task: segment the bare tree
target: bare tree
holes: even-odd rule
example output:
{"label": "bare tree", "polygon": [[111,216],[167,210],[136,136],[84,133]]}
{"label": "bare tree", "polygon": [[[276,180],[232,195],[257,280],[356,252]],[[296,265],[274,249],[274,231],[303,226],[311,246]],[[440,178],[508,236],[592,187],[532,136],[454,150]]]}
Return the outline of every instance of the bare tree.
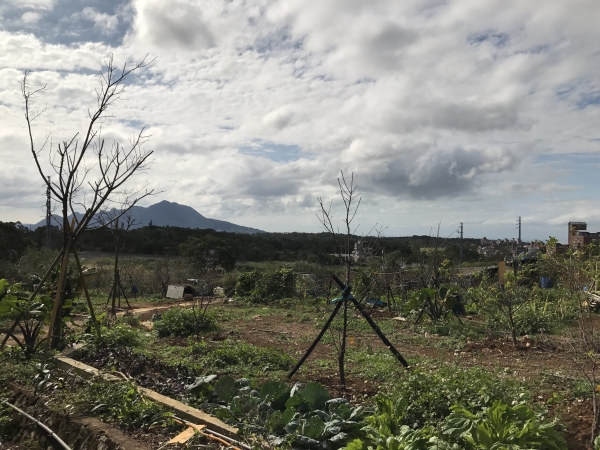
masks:
{"label": "bare tree", "polygon": [[591,393],[592,413],[591,444],[593,448],[597,448],[598,429],[600,424],[600,395],[597,388],[600,384],[600,334],[596,328],[594,319],[595,314],[589,309],[586,300],[580,300],[579,329],[579,339],[576,338],[571,340],[571,346],[574,353],[572,360],[575,368],[583,377]]}
{"label": "bare tree", "polygon": [[[83,134],[78,133],[56,145],[52,141],[50,132],[40,147],[36,145],[32,129],[35,121],[46,109],[36,112],[32,111],[33,100],[46,86],[34,88],[29,81],[30,71],[25,72],[21,84],[21,92],[24,100],[26,120],[30,143],[30,150],[39,173],[49,189],[53,198],[60,206],[62,214],[62,227],[63,239],[60,262],[61,271],[53,306],[46,350],[57,346],[61,336],[61,305],[69,257],[74,251],[77,240],[85,230],[107,226],[97,221],[98,213],[118,206],[123,215],[141,199],[153,193],[144,186],[127,189],[126,184],[135,174],[139,174],[149,167],[152,151],[145,150],[144,145],[148,138],[143,129],[134,135],[126,146],[116,141],[107,146],[102,134],[102,126],[110,116],[106,113],[122,96],[125,91],[125,80],[134,72],[148,66],[151,62],[144,59],[131,65],[116,66],[111,56],[98,78],[99,86],[95,89],[97,101],[94,110],[88,110],[89,122]],[[49,159],[44,170],[41,154],[48,151]],[[47,176],[47,172],[54,172],[51,182]],[[83,210],[83,214],[77,214],[76,208]]]}
{"label": "bare tree", "polygon": [[102,212],[98,217],[98,222],[106,225],[110,230],[115,240],[115,255],[114,260],[113,283],[108,299],[107,303],[112,299],[111,307],[110,311],[113,316],[116,315],[117,299],[120,307],[121,292],[129,305],[127,298],[122,286],[120,274],[119,261],[120,250],[122,248],[125,236],[131,227],[139,224],[132,215],[129,206],[125,204],[121,209],[116,209]]}
{"label": "bare tree", "polygon": [[[347,327],[347,308],[348,302],[352,302],[354,306],[368,323],[389,350],[408,369],[409,364],[382,332],[366,310],[352,294],[352,288],[350,284],[352,273],[352,265],[366,259],[373,254],[373,248],[384,229],[377,230],[377,239],[372,239],[368,245],[366,251],[357,245],[353,255],[350,250],[352,242],[358,241],[355,234],[358,227],[352,224],[356,216],[361,199],[354,182],[353,173],[348,184],[342,171],[338,183],[341,196],[343,200],[345,209],[345,217],[343,221],[345,229],[345,234],[340,233],[338,228],[333,225],[331,213],[332,201],[327,208],[320,197],[318,200],[321,211],[317,216],[326,231],[332,235],[336,248],[341,252],[337,254],[345,267],[346,281],[345,285],[334,273],[331,277],[342,291],[340,298],[333,301],[336,305],[329,318],[316,338],[297,363],[287,375],[290,379],[299,369],[306,360],[327,331],[330,327],[341,306],[343,306],[343,327],[340,339],[337,340],[334,334],[334,342],[338,355],[338,361],[340,381],[340,388],[345,389],[346,385],[344,364],[346,347]],[[371,287],[372,282],[363,290],[366,294]],[[367,236],[367,238],[376,227],[375,225]]]}
{"label": "bare tree", "polygon": [[[354,181],[353,172],[348,183],[342,171],[340,176],[337,180],[341,197],[344,205],[343,231],[340,232],[339,228],[334,226],[331,213],[331,208],[333,204],[333,199],[327,207],[321,198],[317,198],[321,211],[316,215],[324,229],[331,234],[334,240],[340,262],[345,266],[345,275],[346,285],[350,285],[352,265],[358,263],[372,253],[377,239],[365,245],[361,250],[358,243],[353,251],[352,244],[362,242],[355,238],[358,226],[353,223],[359,208],[362,198]],[[345,361],[347,326],[347,302],[344,300],[343,311],[343,327],[340,342],[334,342],[338,351],[338,363],[341,388],[345,387]],[[379,229],[377,233],[377,238],[382,234],[383,230]],[[369,235],[377,228],[375,224]]]}
{"label": "bare tree", "polygon": [[600,271],[598,267],[599,255],[593,255],[597,249],[596,245],[591,244],[583,251],[579,249],[569,252],[565,255],[547,255],[542,260],[542,269],[547,274],[551,274],[558,283],[565,288],[563,294],[570,302],[578,305],[578,335],[571,334],[569,343],[572,351],[572,362],[575,369],[583,378],[589,390],[592,410],[591,444],[590,448],[598,448],[600,441],[600,393],[598,389],[600,382],[600,333],[597,328],[597,311],[592,307],[593,293],[586,290],[590,287],[595,288],[600,277]]}

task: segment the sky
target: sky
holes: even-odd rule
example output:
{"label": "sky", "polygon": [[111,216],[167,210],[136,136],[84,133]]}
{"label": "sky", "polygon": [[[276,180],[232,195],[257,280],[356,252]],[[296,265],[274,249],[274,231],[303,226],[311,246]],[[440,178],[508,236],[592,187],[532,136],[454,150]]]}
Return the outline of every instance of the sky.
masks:
{"label": "sky", "polygon": [[50,133],[54,145],[85,129],[88,110],[94,107],[98,74],[111,54],[118,65],[149,57],[154,63],[129,79],[126,92],[103,125],[104,138],[127,144],[128,138],[143,126],[151,137],[145,146],[154,152],[152,168],[131,180],[131,186],[147,183],[157,194],[141,202],[145,206],[164,199],[191,206],[205,216],[270,231],[320,231],[317,197],[333,201],[333,219],[341,225],[342,213],[337,181],[341,171],[353,177],[363,198],[355,222],[365,235],[378,223],[388,236],[435,234],[454,237],[461,221],[466,237],[516,238],[516,220],[521,215],[524,239],[567,238],[567,221],[587,221],[589,230],[600,230],[600,65],[600,3],[596,0],[547,0],[540,2],[501,0],[169,0],[1,0],[0,5],[0,221],[37,222],[44,217],[44,185],[34,165],[29,144],[19,83],[25,70],[32,70],[31,82],[47,88],[36,97],[36,107],[46,112],[33,124],[36,146]]}

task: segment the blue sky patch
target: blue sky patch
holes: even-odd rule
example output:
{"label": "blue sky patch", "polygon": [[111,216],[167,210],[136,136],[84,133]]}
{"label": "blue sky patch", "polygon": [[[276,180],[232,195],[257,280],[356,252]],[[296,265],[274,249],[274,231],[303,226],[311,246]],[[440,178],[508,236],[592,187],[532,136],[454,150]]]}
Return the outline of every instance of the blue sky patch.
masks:
{"label": "blue sky patch", "polygon": [[588,153],[564,153],[558,154],[539,155],[534,162],[534,167],[539,165],[541,170],[545,164],[550,168],[564,172],[564,177],[552,180],[562,185],[575,187],[580,189],[556,194],[563,198],[581,199],[600,190],[600,178],[597,176],[600,169],[600,155]]}
{"label": "blue sky patch", "polygon": [[505,33],[498,33],[491,31],[487,31],[485,32],[471,34],[467,39],[468,43],[472,45],[477,46],[487,41],[496,47],[504,47],[507,43],[509,39],[509,35]]}
{"label": "blue sky patch", "polygon": [[580,99],[577,103],[577,107],[580,109],[584,109],[588,106],[596,105],[600,105],[600,94],[599,90],[594,92],[588,93],[587,94],[583,94]]}
{"label": "blue sky patch", "polygon": [[241,153],[266,158],[276,162],[288,162],[297,160],[302,157],[300,147],[296,145],[292,145],[280,144],[258,140],[249,145],[240,147],[238,149]]}
{"label": "blue sky patch", "polygon": [[[35,8],[25,2],[21,5],[5,9],[0,21],[0,28],[12,32],[22,32],[31,33],[45,43],[69,45],[82,42],[98,42],[114,46],[121,45],[124,37],[130,27],[132,16],[128,10],[129,4],[128,0],[89,0],[77,2],[65,0],[58,0],[51,9]],[[30,22],[23,22],[22,18],[25,13],[33,13],[39,16],[39,20]],[[99,19],[97,23],[93,21],[93,15]]]}

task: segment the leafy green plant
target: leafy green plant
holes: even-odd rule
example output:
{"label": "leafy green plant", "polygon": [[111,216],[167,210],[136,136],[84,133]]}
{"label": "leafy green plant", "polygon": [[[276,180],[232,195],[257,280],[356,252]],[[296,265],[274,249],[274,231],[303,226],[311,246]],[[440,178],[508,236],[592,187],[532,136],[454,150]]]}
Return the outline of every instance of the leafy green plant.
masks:
{"label": "leafy green plant", "polygon": [[164,313],[160,319],[154,322],[153,328],[157,331],[160,337],[167,337],[171,335],[178,337],[185,337],[193,335],[198,335],[200,332],[214,329],[215,325],[215,320],[213,314],[201,308],[194,307],[190,308],[183,308],[179,307],[173,308]]}
{"label": "leafy green plant", "polygon": [[110,327],[102,327],[101,332],[93,335],[89,334],[84,336],[85,339],[92,343],[92,345],[98,348],[136,347],[140,345],[142,341],[142,336],[139,330],[123,323],[118,322]]}
{"label": "leafy green plant", "polygon": [[[6,333],[15,341],[28,357],[34,353],[42,342],[39,338],[43,325],[49,320],[52,302],[50,298],[46,296],[42,296],[37,299],[32,300],[19,294],[20,285],[11,285],[5,280],[0,280],[0,323],[4,322],[8,324],[7,328],[0,330],[2,333]],[[22,335],[22,338],[17,337],[14,333],[12,328],[10,328],[12,324],[16,324]]]}
{"label": "leafy green plant", "polygon": [[252,383],[248,378],[235,381],[227,375],[215,383],[210,390],[206,386],[213,380],[206,377],[197,380],[194,386],[190,386],[190,391],[195,390],[210,401],[203,404],[203,408],[210,411],[216,416],[235,425],[243,430],[268,435],[272,445],[279,447],[286,441],[297,447],[312,449],[331,448],[336,449],[341,447],[351,439],[362,434],[360,430],[363,424],[364,412],[363,407],[351,407],[344,398],[331,399],[328,390],[318,383],[310,382],[304,386],[297,384],[291,389],[283,383],[276,381],[269,381],[253,389]]}
{"label": "leafy green plant", "polygon": [[417,368],[398,380],[395,385],[393,395],[399,397],[405,398],[408,404],[402,419],[402,424],[417,428],[436,424],[451,413],[450,407],[457,404],[471,410],[478,411],[492,404],[493,400],[501,400],[508,403],[527,399],[527,391],[515,382],[508,379],[501,378],[496,374],[492,374],[481,368],[461,368],[454,365],[446,364],[430,368],[426,366]]}
{"label": "leafy green plant", "polygon": [[554,423],[542,423],[540,418],[527,406],[523,404],[512,407],[496,400],[492,406],[476,414],[456,405],[452,407],[452,412],[441,424],[438,430],[431,427],[416,429],[401,424],[407,411],[408,401],[401,397],[393,401],[389,396],[379,394],[376,399],[377,412],[367,418],[368,425],[364,427],[365,437],[351,441],[345,449],[350,450],[505,450],[537,449],[558,450],[567,450],[566,441],[554,428]]}
{"label": "leafy green plant", "polygon": [[376,412],[367,418],[368,425],[361,429],[366,435],[364,439],[358,439],[350,443],[347,447],[348,450],[378,449],[377,450],[425,449],[429,438],[429,429],[413,430],[406,425],[402,425],[408,403],[404,397],[397,397],[395,400],[388,396],[383,394],[378,394],[375,399],[376,405]]}
{"label": "leafy green plant", "polygon": [[173,414],[165,410],[159,405],[144,397],[138,390],[136,386],[130,383],[116,383],[98,382],[91,385],[87,394],[86,402],[92,402],[93,406],[89,412],[104,421],[116,421],[120,427],[129,430],[139,429],[146,430],[153,426],[162,425],[168,425],[172,423]]}
{"label": "leafy green plant", "polygon": [[528,449],[532,448],[552,450],[567,450],[566,440],[554,429],[554,423],[540,423],[539,417],[527,406],[522,404],[512,407],[496,400],[492,406],[477,414],[474,414],[463,408],[456,406],[452,408],[452,412],[442,425],[442,432],[450,440],[467,450]]}

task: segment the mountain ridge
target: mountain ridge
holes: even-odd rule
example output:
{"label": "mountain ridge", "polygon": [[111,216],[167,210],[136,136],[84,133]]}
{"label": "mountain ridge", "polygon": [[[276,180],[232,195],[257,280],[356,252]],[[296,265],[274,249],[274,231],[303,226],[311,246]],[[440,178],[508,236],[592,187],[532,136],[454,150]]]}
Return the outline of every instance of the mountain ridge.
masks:
{"label": "mountain ridge", "polygon": [[[139,228],[151,224],[157,226],[168,226],[186,228],[213,229],[217,231],[222,231],[240,233],[265,233],[261,230],[236,224],[230,222],[216,219],[207,218],[189,206],[163,200],[147,207],[135,206],[131,208],[131,214],[136,224],[131,228]],[[57,223],[62,223],[62,216],[57,215],[53,215],[53,226]],[[37,223],[31,225],[32,229],[46,225],[45,219]]]}

